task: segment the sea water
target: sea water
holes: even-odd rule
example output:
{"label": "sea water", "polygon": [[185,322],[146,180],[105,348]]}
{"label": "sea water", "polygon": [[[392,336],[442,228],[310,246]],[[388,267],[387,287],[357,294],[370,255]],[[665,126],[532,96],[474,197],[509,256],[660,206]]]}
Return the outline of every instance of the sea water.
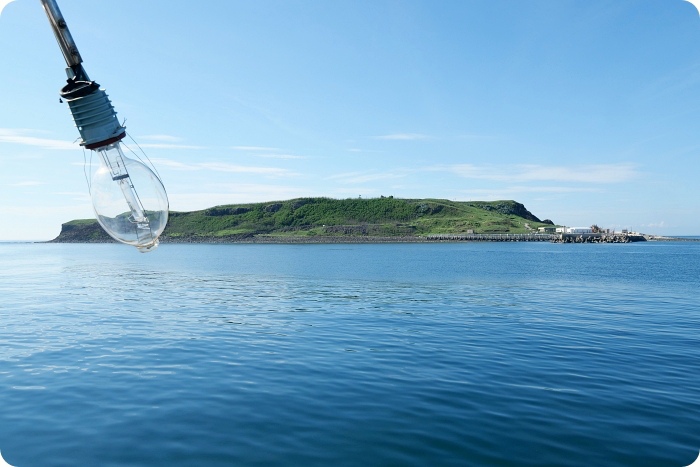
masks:
{"label": "sea water", "polygon": [[268,245],[166,245],[146,256],[121,245],[0,244],[0,452],[13,466],[228,466],[233,465],[376,466],[393,465],[558,466],[685,466],[696,460],[700,447],[700,242],[650,242],[614,245],[523,243]]}

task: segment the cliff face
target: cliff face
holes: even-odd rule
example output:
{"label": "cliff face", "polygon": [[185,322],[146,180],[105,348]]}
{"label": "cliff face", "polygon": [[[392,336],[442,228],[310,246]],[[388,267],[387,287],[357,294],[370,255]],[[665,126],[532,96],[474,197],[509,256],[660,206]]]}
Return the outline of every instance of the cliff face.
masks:
{"label": "cliff face", "polygon": [[506,215],[514,215],[533,222],[544,223],[540,219],[535,216],[528,210],[527,210],[523,204],[513,201],[499,201],[495,202],[480,202],[470,203],[474,206],[488,211],[497,212]]}
{"label": "cliff face", "polygon": [[62,228],[58,237],[50,242],[59,243],[112,243],[116,242],[104,231],[97,221],[93,220],[77,220],[62,224]]}

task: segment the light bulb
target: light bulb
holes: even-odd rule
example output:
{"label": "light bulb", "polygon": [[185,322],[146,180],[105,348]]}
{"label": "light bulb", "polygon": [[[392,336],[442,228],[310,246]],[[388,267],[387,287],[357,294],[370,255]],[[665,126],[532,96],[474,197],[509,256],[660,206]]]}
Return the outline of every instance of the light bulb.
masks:
{"label": "light bulb", "polygon": [[93,205],[97,220],[107,233],[117,241],[134,246],[141,252],[153,251],[158,245],[158,238],[165,228],[168,218],[168,200],[163,184],[157,175],[143,163],[125,156],[118,141],[95,149],[100,159],[100,166],[93,175],[90,188]]}
{"label": "light bulb", "polygon": [[97,153],[102,164],[92,177],[90,191],[97,220],[106,232],[117,241],[134,246],[142,252],[149,252],[158,246],[158,238],[165,228],[168,218],[168,199],[162,183],[158,176],[141,162],[125,157],[119,142],[126,136],[126,128],[118,121],[116,113],[105,91],[94,81],[90,80],[82,64],[82,58],[55,0],[40,0],[43,6],[67,65],[68,82],[61,90],[61,101],[66,100],[81,137],[81,146]]}

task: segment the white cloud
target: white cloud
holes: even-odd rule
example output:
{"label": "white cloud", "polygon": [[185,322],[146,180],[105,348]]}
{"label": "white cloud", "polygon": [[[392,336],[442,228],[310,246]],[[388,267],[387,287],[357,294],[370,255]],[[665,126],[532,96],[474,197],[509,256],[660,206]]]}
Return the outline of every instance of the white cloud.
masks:
{"label": "white cloud", "polygon": [[182,150],[180,149],[193,150],[201,150],[206,148],[201,146],[187,145],[176,144],[170,143],[141,143],[138,145],[142,148],[155,149],[175,149]]}
{"label": "white cloud", "polygon": [[370,150],[358,148],[348,148],[347,150],[348,152],[357,153],[382,153],[385,151],[375,150]]}
{"label": "white cloud", "polygon": [[176,161],[170,159],[156,158],[151,158],[152,164],[162,167],[167,167],[176,170],[200,170],[201,168],[193,164],[188,164]]}
{"label": "white cloud", "polygon": [[39,147],[44,149],[57,150],[73,150],[80,149],[79,145],[75,143],[62,140],[50,139],[33,136],[31,134],[37,132],[33,130],[0,128],[0,143],[26,145],[26,146]]}
{"label": "white cloud", "polygon": [[496,187],[492,189],[486,189],[482,188],[472,189],[462,191],[463,195],[471,199],[507,199],[511,198],[515,195],[522,194],[535,194],[539,193],[550,194],[579,193],[600,193],[602,189],[578,187],[554,186],[512,186],[510,187]]}
{"label": "white cloud", "polygon": [[431,167],[426,170],[435,171],[445,171],[453,173],[464,178],[488,180],[506,182],[543,182],[547,181],[562,182],[594,183],[598,184],[627,182],[640,176],[634,164],[622,163],[620,164],[607,164],[567,166],[518,165],[502,166],[480,166],[468,164],[463,164]]}
{"label": "white cloud", "polygon": [[306,157],[292,154],[282,153],[280,149],[272,147],[256,146],[232,146],[231,149],[242,152],[257,153],[252,155],[256,157],[263,158],[287,160],[298,159],[306,159]]}
{"label": "white cloud", "polygon": [[280,177],[297,175],[287,169],[270,167],[262,167],[246,166],[226,163],[210,162],[204,163],[196,164],[205,169],[221,172],[244,173],[249,173],[274,176]]}
{"label": "white cloud", "polygon": [[167,167],[176,170],[184,170],[188,171],[197,170],[209,170],[217,172],[246,173],[272,176],[275,177],[291,177],[299,175],[287,169],[282,168],[249,166],[218,162],[184,163],[167,159],[151,158],[152,162],[159,167]]}

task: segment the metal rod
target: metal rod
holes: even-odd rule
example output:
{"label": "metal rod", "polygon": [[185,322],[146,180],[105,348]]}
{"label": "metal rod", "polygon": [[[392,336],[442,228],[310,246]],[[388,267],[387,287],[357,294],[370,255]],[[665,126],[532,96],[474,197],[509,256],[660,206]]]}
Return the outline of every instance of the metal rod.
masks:
{"label": "metal rod", "polygon": [[41,0],[42,5],[46,13],[58,43],[68,66],[74,69],[79,66],[83,61],[75,43],[72,37],[65,21],[55,0]]}

